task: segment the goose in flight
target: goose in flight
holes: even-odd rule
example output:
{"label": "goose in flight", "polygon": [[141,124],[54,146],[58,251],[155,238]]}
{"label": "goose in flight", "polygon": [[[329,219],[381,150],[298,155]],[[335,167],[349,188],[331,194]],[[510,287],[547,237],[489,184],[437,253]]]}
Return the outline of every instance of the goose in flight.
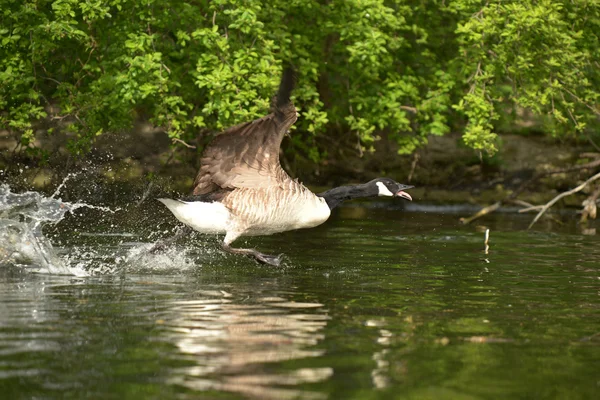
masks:
{"label": "goose in flight", "polygon": [[163,198],[159,200],[184,224],[202,233],[213,234],[224,234],[223,249],[231,253],[250,256],[263,263],[280,266],[280,257],[261,253],[254,249],[232,248],[231,243],[241,236],[259,236],[303,228],[311,228],[322,224],[329,218],[332,209],[347,200],[383,196],[392,196],[412,200],[411,196],[403,190],[414,187],[398,183],[388,178],[378,178],[364,184],[337,187],[316,195],[298,181],[291,178],[280,165],[279,152],[283,137],[297,119],[298,114],[289,97],[295,84],[292,69],[286,69],[283,73],[279,89],[272,104],[271,113],[259,119],[234,126],[217,135],[204,150],[199,171],[195,179],[193,192],[191,196],[177,200]]}

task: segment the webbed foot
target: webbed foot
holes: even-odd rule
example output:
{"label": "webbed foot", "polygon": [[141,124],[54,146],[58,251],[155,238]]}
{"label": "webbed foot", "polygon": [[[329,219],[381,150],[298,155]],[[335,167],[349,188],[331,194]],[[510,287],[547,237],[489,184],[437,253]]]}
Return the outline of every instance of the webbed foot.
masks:
{"label": "webbed foot", "polygon": [[254,249],[231,248],[228,244],[223,243],[222,246],[224,250],[230,253],[235,254],[239,254],[248,256],[254,258],[256,261],[273,266],[280,267],[282,259],[281,258],[282,255],[274,256],[261,253]]}
{"label": "webbed foot", "polygon": [[257,252],[253,255],[256,260],[262,263],[278,267],[280,266],[282,261],[281,254],[277,256],[264,254]]}

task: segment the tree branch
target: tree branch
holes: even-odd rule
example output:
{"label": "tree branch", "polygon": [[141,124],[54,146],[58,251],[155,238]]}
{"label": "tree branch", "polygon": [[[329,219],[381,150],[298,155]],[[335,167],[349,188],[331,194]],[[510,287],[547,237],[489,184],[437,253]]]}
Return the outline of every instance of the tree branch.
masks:
{"label": "tree branch", "polygon": [[[485,207],[472,216],[467,218],[460,218],[460,222],[464,224],[468,224],[474,220],[495,211],[503,204],[510,202],[515,202],[517,197],[528,187],[533,183],[546,176],[561,173],[567,173],[577,171],[584,169],[592,169],[600,166],[600,159],[588,163],[555,170],[539,173],[535,175],[529,180],[525,182],[517,189],[506,197],[490,206]],[[525,209],[519,211],[522,212],[536,210],[539,206],[530,205]]]}
{"label": "tree branch", "polygon": [[559,200],[565,197],[578,192],[584,188],[590,183],[600,178],[600,173],[593,176],[580,185],[573,189],[562,193],[558,195],[550,201],[544,205],[540,212],[536,216],[527,229],[530,229],[549,208]]}

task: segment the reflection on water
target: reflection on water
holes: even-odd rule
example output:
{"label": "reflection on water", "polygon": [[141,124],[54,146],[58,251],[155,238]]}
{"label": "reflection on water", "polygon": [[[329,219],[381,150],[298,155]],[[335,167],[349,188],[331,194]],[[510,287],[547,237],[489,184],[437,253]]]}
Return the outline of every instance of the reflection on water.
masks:
{"label": "reflection on water", "polygon": [[[321,393],[297,389],[301,385],[324,381],[332,376],[333,368],[308,366],[281,371],[271,370],[266,365],[276,363],[288,363],[322,356],[324,351],[318,347],[329,318],[323,304],[312,302],[297,302],[281,296],[268,296],[246,290],[228,292],[224,290],[197,289],[178,295],[171,290],[182,285],[180,279],[173,282],[157,277],[163,283],[155,283],[145,278],[128,278],[125,283],[82,280],[69,281],[56,277],[47,280],[25,279],[21,276],[4,277],[0,290],[0,386],[14,384],[28,378],[39,384],[42,393],[68,389],[77,391],[97,365],[105,365],[106,370],[96,371],[93,378],[100,381],[110,379],[117,370],[117,376],[129,376],[145,369],[139,363],[150,357],[159,357],[164,345],[169,349],[168,361],[154,371],[161,383],[194,391],[223,391],[264,399],[325,398]],[[125,338],[129,342],[126,347],[118,344]],[[39,385],[29,383],[29,391]],[[129,359],[123,359],[120,354],[129,354]],[[68,371],[63,370],[65,363],[69,366]],[[161,350],[155,353],[152,346]]]}
{"label": "reflection on water", "polygon": [[244,304],[233,299],[233,295],[226,292],[204,292],[208,299],[173,303],[168,320],[163,323],[172,332],[163,339],[175,344],[183,354],[190,355],[198,364],[189,367],[181,368],[169,379],[169,383],[181,385],[198,391],[217,390],[236,392],[262,399],[276,399],[320,397],[317,393],[304,393],[298,390],[281,388],[281,386],[294,386],[305,383],[318,382],[329,378],[333,373],[332,368],[301,368],[285,373],[270,373],[259,366],[269,363],[288,361],[321,356],[324,351],[313,349],[323,337],[322,331],[329,318],[322,308],[323,304],[291,302],[279,297],[264,297],[255,299],[251,304]]}

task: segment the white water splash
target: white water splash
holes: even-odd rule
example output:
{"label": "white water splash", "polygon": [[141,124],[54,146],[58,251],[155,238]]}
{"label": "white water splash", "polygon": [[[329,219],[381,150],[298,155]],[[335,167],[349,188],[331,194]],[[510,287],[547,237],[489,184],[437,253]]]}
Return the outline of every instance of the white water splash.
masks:
{"label": "white water splash", "polygon": [[42,229],[44,225],[58,223],[68,214],[80,208],[89,208],[111,213],[119,211],[105,207],[90,205],[82,202],[72,203],[63,201],[59,198],[55,198],[71,175],[64,180],[51,197],[46,197],[39,193],[30,191],[22,193],[13,193],[8,185],[4,184],[0,185],[0,265],[14,265],[26,268],[29,272],[51,274],[85,276],[89,275],[89,271],[78,265],[73,266],[66,263],[64,259],[60,257],[48,238],[44,236]]}
{"label": "white water splash", "polygon": [[63,202],[59,199],[47,198],[36,192],[12,193],[8,185],[2,184],[0,188],[0,264],[12,264],[24,267],[33,272],[55,274],[63,274],[81,276],[87,275],[86,271],[70,268],[58,257],[51,243],[42,233],[43,224],[56,223],[63,219],[67,212],[71,212],[77,207],[69,203]]}
{"label": "white water splash", "polygon": [[73,173],[69,173],[63,180],[56,189],[54,193],[49,197],[51,198],[56,198],[62,189],[71,178],[78,176],[81,172],[77,172]]}
{"label": "white water splash", "polygon": [[78,233],[78,237],[127,239],[132,241],[119,241],[119,245],[79,245],[63,249],[54,247],[51,242],[41,231],[44,226],[58,223],[64,219],[67,213],[71,213],[80,208],[88,208],[111,214],[121,210],[87,204],[83,202],[66,202],[56,197],[68,179],[75,175],[70,175],[61,183],[52,196],[46,197],[36,192],[13,193],[8,185],[0,184],[0,266],[16,266],[33,273],[82,276],[129,273],[159,273],[182,272],[198,267],[198,254],[190,255],[200,250],[202,256],[211,258],[218,252],[194,246],[187,248],[172,247],[161,253],[153,254],[148,251],[154,244],[134,241],[137,235],[129,233]]}
{"label": "white water splash", "polygon": [[[67,202],[58,197],[70,181],[86,172],[82,171],[69,173],[57,187],[51,196],[47,197],[34,191],[29,191],[22,193],[13,193],[7,184],[0,184],[0,268],[16,266],[33,273],[82,276],[97,275],[112,275],[126,273],[179,273],[191,270],[206,262],[211,263],[220,253],[211,246],[199,245],[195,243],[185,247],[171,246],[158,253],[148,251],[155,245],[138,241],[139,234],[124,232],[98,232],[93,229],[89,232],[82,232],[77,229],[69,237],[79,244],[55,248],[42,231],[44,226],[58,224],[69,213],[73,214],[76,209],[84,208],[100,211],[100,218],[109,213],[113,214],[124,209],[92,205],[82,201]],[[164,236],[168,231],[161,230],[150,235]],[[91,238],[85,245],[80,242],[83,237]],[[107,236],[116,239],[106,241]],[[149,195],[146,191],[144,198]]]}
{"label": "white water splash", "polygon": [[[188,249],[184,248],[171,247],[159,253],[152,253],[148,251],[154,246],[154,244],[139,244],[129,249],[125,255],[116,259],[115,265],[121,266],[120,270],[123,272],[136,273],[158,273],[158,274],[175,272],[180,273],[193,269],[197,267],[197,261],[188,254]],[[203,254],[212,254],[207,249],[203,249]]]}

